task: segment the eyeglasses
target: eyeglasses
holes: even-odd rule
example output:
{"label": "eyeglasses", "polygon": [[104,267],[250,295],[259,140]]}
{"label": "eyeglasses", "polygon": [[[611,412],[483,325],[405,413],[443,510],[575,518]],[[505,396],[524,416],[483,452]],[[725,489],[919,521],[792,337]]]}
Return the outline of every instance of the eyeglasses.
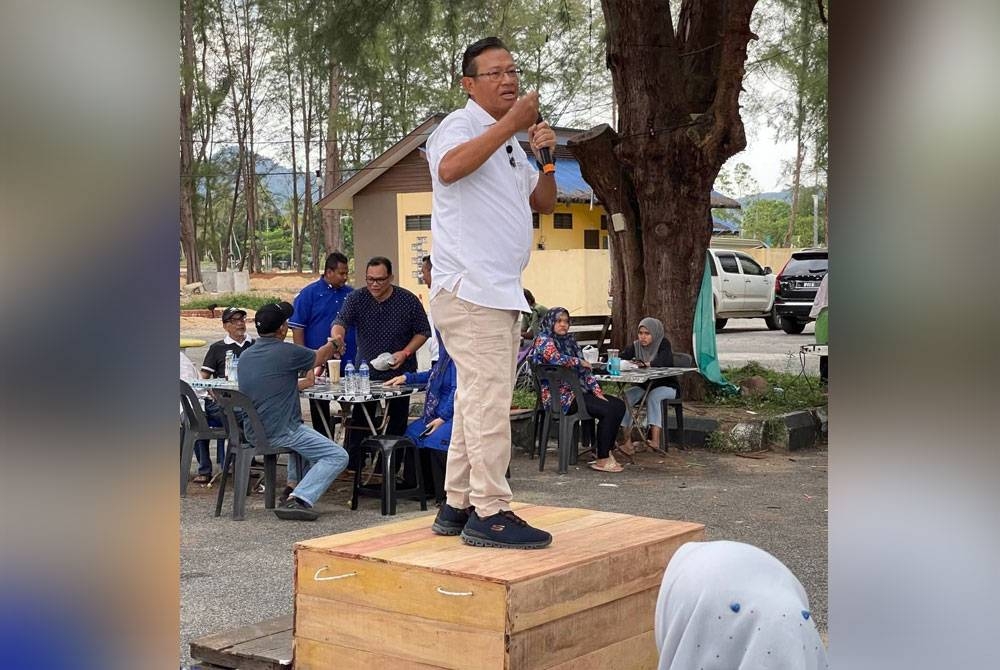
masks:
{"label": "eyeglasses", "polygon": [[505,75],[516,81],[524,71],[519,68],[511,68],[511,69],[500,71],[493,71],[472,75],[467,75],[473,78],[485,77],[492,82],[499,82]]}
{"label": "eyeglasses", "polygon": [[366,277],[366,283],[371,284],[381,284],[387,282],[391,276],[387,275],[382,277]]}
{"label": "eyeglasses", "polygon": [[245,322],[245,320],[246,320],[244,316],[233,316],[233,317],[228,318],[227,323],[241,322]]}

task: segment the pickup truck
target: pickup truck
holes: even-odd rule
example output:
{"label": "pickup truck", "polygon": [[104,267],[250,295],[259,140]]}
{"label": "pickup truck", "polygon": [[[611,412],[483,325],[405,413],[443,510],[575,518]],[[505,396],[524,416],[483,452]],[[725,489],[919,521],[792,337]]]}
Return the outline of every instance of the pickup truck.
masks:
{"label": "pickup truck", "polygon": [[769,330],[777,329],[779,325],[773,312],[775,293],[775,277],[770,267],[761,267],[751,256],[736,250],[709,248],[716,326],[717,331],[723,329],[730,318],[763,318]]}

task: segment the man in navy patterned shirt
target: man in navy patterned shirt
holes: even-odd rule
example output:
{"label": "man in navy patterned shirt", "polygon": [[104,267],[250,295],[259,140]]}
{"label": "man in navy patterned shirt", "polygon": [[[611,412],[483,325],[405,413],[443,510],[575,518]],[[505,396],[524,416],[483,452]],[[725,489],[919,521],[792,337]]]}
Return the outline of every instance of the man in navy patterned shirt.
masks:
{"label": "man in navy patterned shirt", "polygon": [[[389,259],[377,256],[368,261],[366,268],[366,287],[357,289],[347,297],[331,328],[331,339],[343,350],[345,334],[349,328],[356,328],[357,353],[353,362],[356,368],[363,362],[369,362],[383,353],[392,353],[396,361],[389,370],[381,371],[370,369],[370,376],[373,381],[384,381],[404,372],[417,372],[417,361],[414,355],[430,336],[430,328],[427,317],[418,297],[410,291],[393,284],[392,264]],[[409,397],[405,396],[388,403],[388,434],[404,435],[408,417]],[[361,430],[352,430],[346,441],[351,458],[349,469],[356,469],[361,463],[356,447],[364,437]],[[366,425],[361,404],[355,404],[351,423],[357,427]],[[368,403],[370,413],[375,413],[378,403]]]}

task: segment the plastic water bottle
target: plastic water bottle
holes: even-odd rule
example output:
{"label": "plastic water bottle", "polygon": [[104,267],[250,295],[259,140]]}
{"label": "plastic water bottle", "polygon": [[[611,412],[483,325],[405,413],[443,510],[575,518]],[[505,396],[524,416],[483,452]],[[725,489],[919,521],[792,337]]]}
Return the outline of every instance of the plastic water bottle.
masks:
{"label": "plastic water bottle", "polygon": [[344,368],[343,383],[345,395],[351,396],[357,393],[357,379],[353,363],[348,362]]}
{"label": "plastic water bottle", "polygon": [[371,389],[370,385],[369,368],[366,361],[363,360],[358,369],[358,394],[366,396],[370,394]]}
{"label": "plastic water bottle", "polygon": [[231,376],[229,379],[234,382],[238,382],[238,356],[234,356],[231,366]]}
{"label": "plastic water bottle", "polygon": [[225,352],[225,367],[224,369],[225,379],[229,380],[233,380],[232,374],[233,362],[235,358],[233,351],[230,350]]}

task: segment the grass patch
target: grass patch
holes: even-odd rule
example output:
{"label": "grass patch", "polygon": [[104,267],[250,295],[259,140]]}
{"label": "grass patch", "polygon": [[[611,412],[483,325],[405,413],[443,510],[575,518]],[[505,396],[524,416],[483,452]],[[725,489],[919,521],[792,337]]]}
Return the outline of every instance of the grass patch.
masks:
{"label": "grass patch", "polygon": [[275,295],[251,293],[234,293],[229,295],[197,297],[181,304],[179,309],[207,309],[215,307],[226,307],[231,306],[256,311],[266,304],[278,302],[284,299]]}
{"label": "grass patch", "polygon": [[818,376],[784,373],[765,368],[757,363],[752,362],[740,368],[727,368],[722,371],[728,380],[737,385],[742,381],[752,376],[761,376],[771,385],[771,391],[759,397],[748,397],[741,395],[728,395],[710,389],[706,400],[716,405],[749,409],[768,416],[780,414],[796,410],[827,406],[827,398],[822,392]]}
{"label": "grass patch", "polygon": [[735,453],[741,450],[739,445],[731,436],[728,431],[718,430],[707,435],[705,440],[704,445],[708,450],[719,453]]}
{"label": "grass patch", "polygon": [[535,407],[536,397],[534,390],[519,388],[515,388],[514,391],[511,403],[511,407],[525,409],[532,409]]}

